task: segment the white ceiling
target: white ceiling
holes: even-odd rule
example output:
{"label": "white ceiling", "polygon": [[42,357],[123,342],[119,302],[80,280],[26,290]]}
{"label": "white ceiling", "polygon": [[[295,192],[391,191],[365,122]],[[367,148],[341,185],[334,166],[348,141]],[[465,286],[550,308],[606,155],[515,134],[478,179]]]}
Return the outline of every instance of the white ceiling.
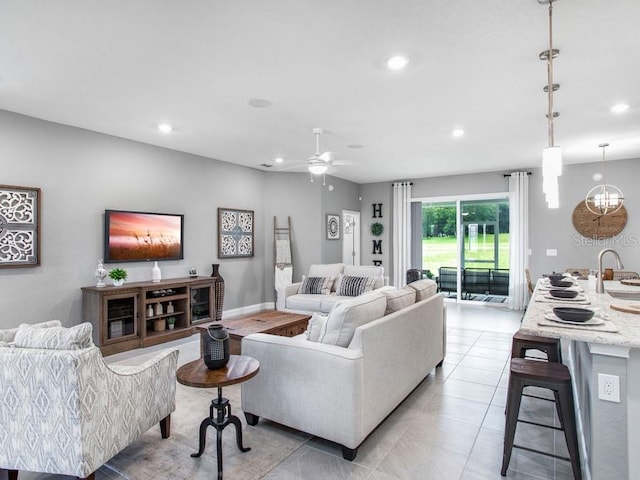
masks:
{"label": "white ceiling", "polygon": [[[537,167],[546,143],[546,65],[537,55],[548,48],[547,7],[534,0],[223,0],[1,0],[0,5],[0,109],[252,167],[282,155],[286,166],[305,160],[316,150],[311,128],[322,127],[321,149],[337,151],[341,160],[357,161],[359,166],[339,166],[335,176],[362,183],[463,173]],[[554,3],[554,46],[561,51],[555,62],[555,80],[562,86],[556,94],[556,143],[562,147],[566,164],[601,161],[600,142],[610,141],[606,159],[640,158],[640,0],[559,0]],[[386,58],[399,52],[411,58],[403,73],[386,70]],[[271,108],[255,108],[247,105],[249,98],[269,99]],[[611,114],[609,108],[620,101],[632,105],[625,114]],[[154,127],[165,120],[176,128],[171,135],[160,134]],[[450,135],[455,127],[465,128],[466,136],[457,140]],[[348,144],[363,144],[362,149],[349,149]]]}

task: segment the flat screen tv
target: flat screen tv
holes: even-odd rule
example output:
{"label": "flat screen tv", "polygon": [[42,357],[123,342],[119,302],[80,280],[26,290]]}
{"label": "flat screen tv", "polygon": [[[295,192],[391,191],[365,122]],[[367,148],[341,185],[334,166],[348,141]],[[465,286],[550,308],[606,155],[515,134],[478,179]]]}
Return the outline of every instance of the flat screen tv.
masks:
{"label": "flat screen tv", "polygon": [[104,263],[174,260],[183,259],[184,234],[184,215],[178,214],[157,213],[113,210],[105,210],[104,243]]}

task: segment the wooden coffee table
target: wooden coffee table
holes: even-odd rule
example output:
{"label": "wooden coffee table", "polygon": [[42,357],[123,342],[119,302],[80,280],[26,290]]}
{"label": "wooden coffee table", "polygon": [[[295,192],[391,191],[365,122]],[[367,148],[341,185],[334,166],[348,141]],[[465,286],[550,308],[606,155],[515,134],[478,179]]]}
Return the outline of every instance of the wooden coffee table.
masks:
{"label": "wooden coffee table", "polygon": [[222,480],[222,430],[231,423],[235,426],[237,448],[244,453],[251,449],[243,446],[241,420],[231,413],[231,407],[228,399],[222,397],[222,387],[240,383],[254,377],[259,372],[259,363],[256,359],[246,356],[230,355],[229,363],[224,368],[213,370],[208,369],[202,358],[190,362],[180,367],[177,371],[177,379],[179,383],[193,387],[208,388],[217,387],[217,397],[212,400],[210,407],[209,416],[202,421],[199,430],[199,449],[197,453],[190,455],[194,457],[199,457],[204,453],[206,442],[206,431],[209,426],[215,427],[217,433],[216,439],[217,453],[218,480]]}
{"label": "wooden coffee table", "polygon": [[[312,317],[307,314],[301,314],[277,311],[269,311],[254,314],[235,319],[224,320],[221,322],[211,322],[214,323],[220,323],[229,331],[230,341],[230,353],[236,355],[241,354],[241,340],[246,336],[255,333],[265,333],[282,336],[291,337],[302,333],[307,329],[308,320]],[[207,328],[211,323],[196,326],[201,332],[201,355],[204,350],[204,338]]]}

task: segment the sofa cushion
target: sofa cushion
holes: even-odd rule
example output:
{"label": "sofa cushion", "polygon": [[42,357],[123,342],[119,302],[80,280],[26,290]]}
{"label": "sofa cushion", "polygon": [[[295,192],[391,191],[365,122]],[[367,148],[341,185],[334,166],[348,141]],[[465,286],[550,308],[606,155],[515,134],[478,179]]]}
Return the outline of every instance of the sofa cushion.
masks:
{"label": "sofa cushion", "polygon": [[416,290],[407,286],[401,289],[385,289],[380,291],[386,296],[387,303],[385,315],[398,311],[410,305],[415,303],[416,297]]}
{"label": "sofa cushion", "polygon": [[319,342],[325,334],[328,315],[319,313],[314,313],[310,320],[309,320],[307,329],[305,333],[306,339],[313,342]]}
{"label": "sofa cushion", "polygon": [[[10,329],[0,330],[0,342],[9,343],[13,342],[17,331],[18,331],[18,327]],[[30,325],[29,326],[33,328],[42,328],[57,327],[61,326],[61,322],[58,320],[53,320]],[[22,325],[28,325],[27,323]]]}
{"label": "sofa cushion", "polygon": [[415,301],[418,302],[429,298],[434,295],[437,291],[437,285],[435,281],[428,279],[423,279],[410,283],[408,286],[412,288],[416,291],[416,297]]}
{"label": "sofa cushion", "polygon": [[298,290],[298,294],[329,294],[334,281],[334,277],[307,277],[303,276],[303,279]]}
{"label": "sofa cushion", "polygon": [[58,326],[47,328],[39,328],[25,324],[19,326],[14,339],[15,346],[19,348],[33,348],[59,350],[71,350],[87,348],[93,345],[92,338],[92,325],[86,322],[79,325],[69,328]]}
{"label": "sofa cushion", "polygon": [[292,310],[296,310],[308,312],[314,312],[329,313],[336,303],[342,300],[346,300],[353,297],[339,296],[334,294],[326,295],[302,294],[296,294],[286,298],[286,308]]}
{"label": "sofa cushion", "polygon": [[345,265],[343,273],[348,276],[375,277],[374,289],[380,288],[384,286],[384,267],[380,266],[366,265]]}
{"label": "sofa cushion", "polygon": [[359,296],[338,302],[328,315],[325,334],[321,340],[321,343],[347,347],[351,341],[356,328],[369,322],[375,320],[384,316],[386,305],[386,298],[382,293],[376,292],[370,292]]}
{"label": "sofa cushion", "polygon": [[337,280],[336,295],[355,297],[373,290],[375,281],[375,277],[368,277],[340,275]]}

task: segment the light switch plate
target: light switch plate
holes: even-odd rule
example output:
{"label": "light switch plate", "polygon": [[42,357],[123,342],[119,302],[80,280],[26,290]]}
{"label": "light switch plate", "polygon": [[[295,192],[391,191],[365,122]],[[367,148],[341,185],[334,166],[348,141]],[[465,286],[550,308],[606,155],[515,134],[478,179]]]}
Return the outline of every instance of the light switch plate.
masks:
{"label": "light switch plate", "polygon": [[546,256],[556,256],[558,255],[557,250],[558,249],[547,249],[546,252]]}

